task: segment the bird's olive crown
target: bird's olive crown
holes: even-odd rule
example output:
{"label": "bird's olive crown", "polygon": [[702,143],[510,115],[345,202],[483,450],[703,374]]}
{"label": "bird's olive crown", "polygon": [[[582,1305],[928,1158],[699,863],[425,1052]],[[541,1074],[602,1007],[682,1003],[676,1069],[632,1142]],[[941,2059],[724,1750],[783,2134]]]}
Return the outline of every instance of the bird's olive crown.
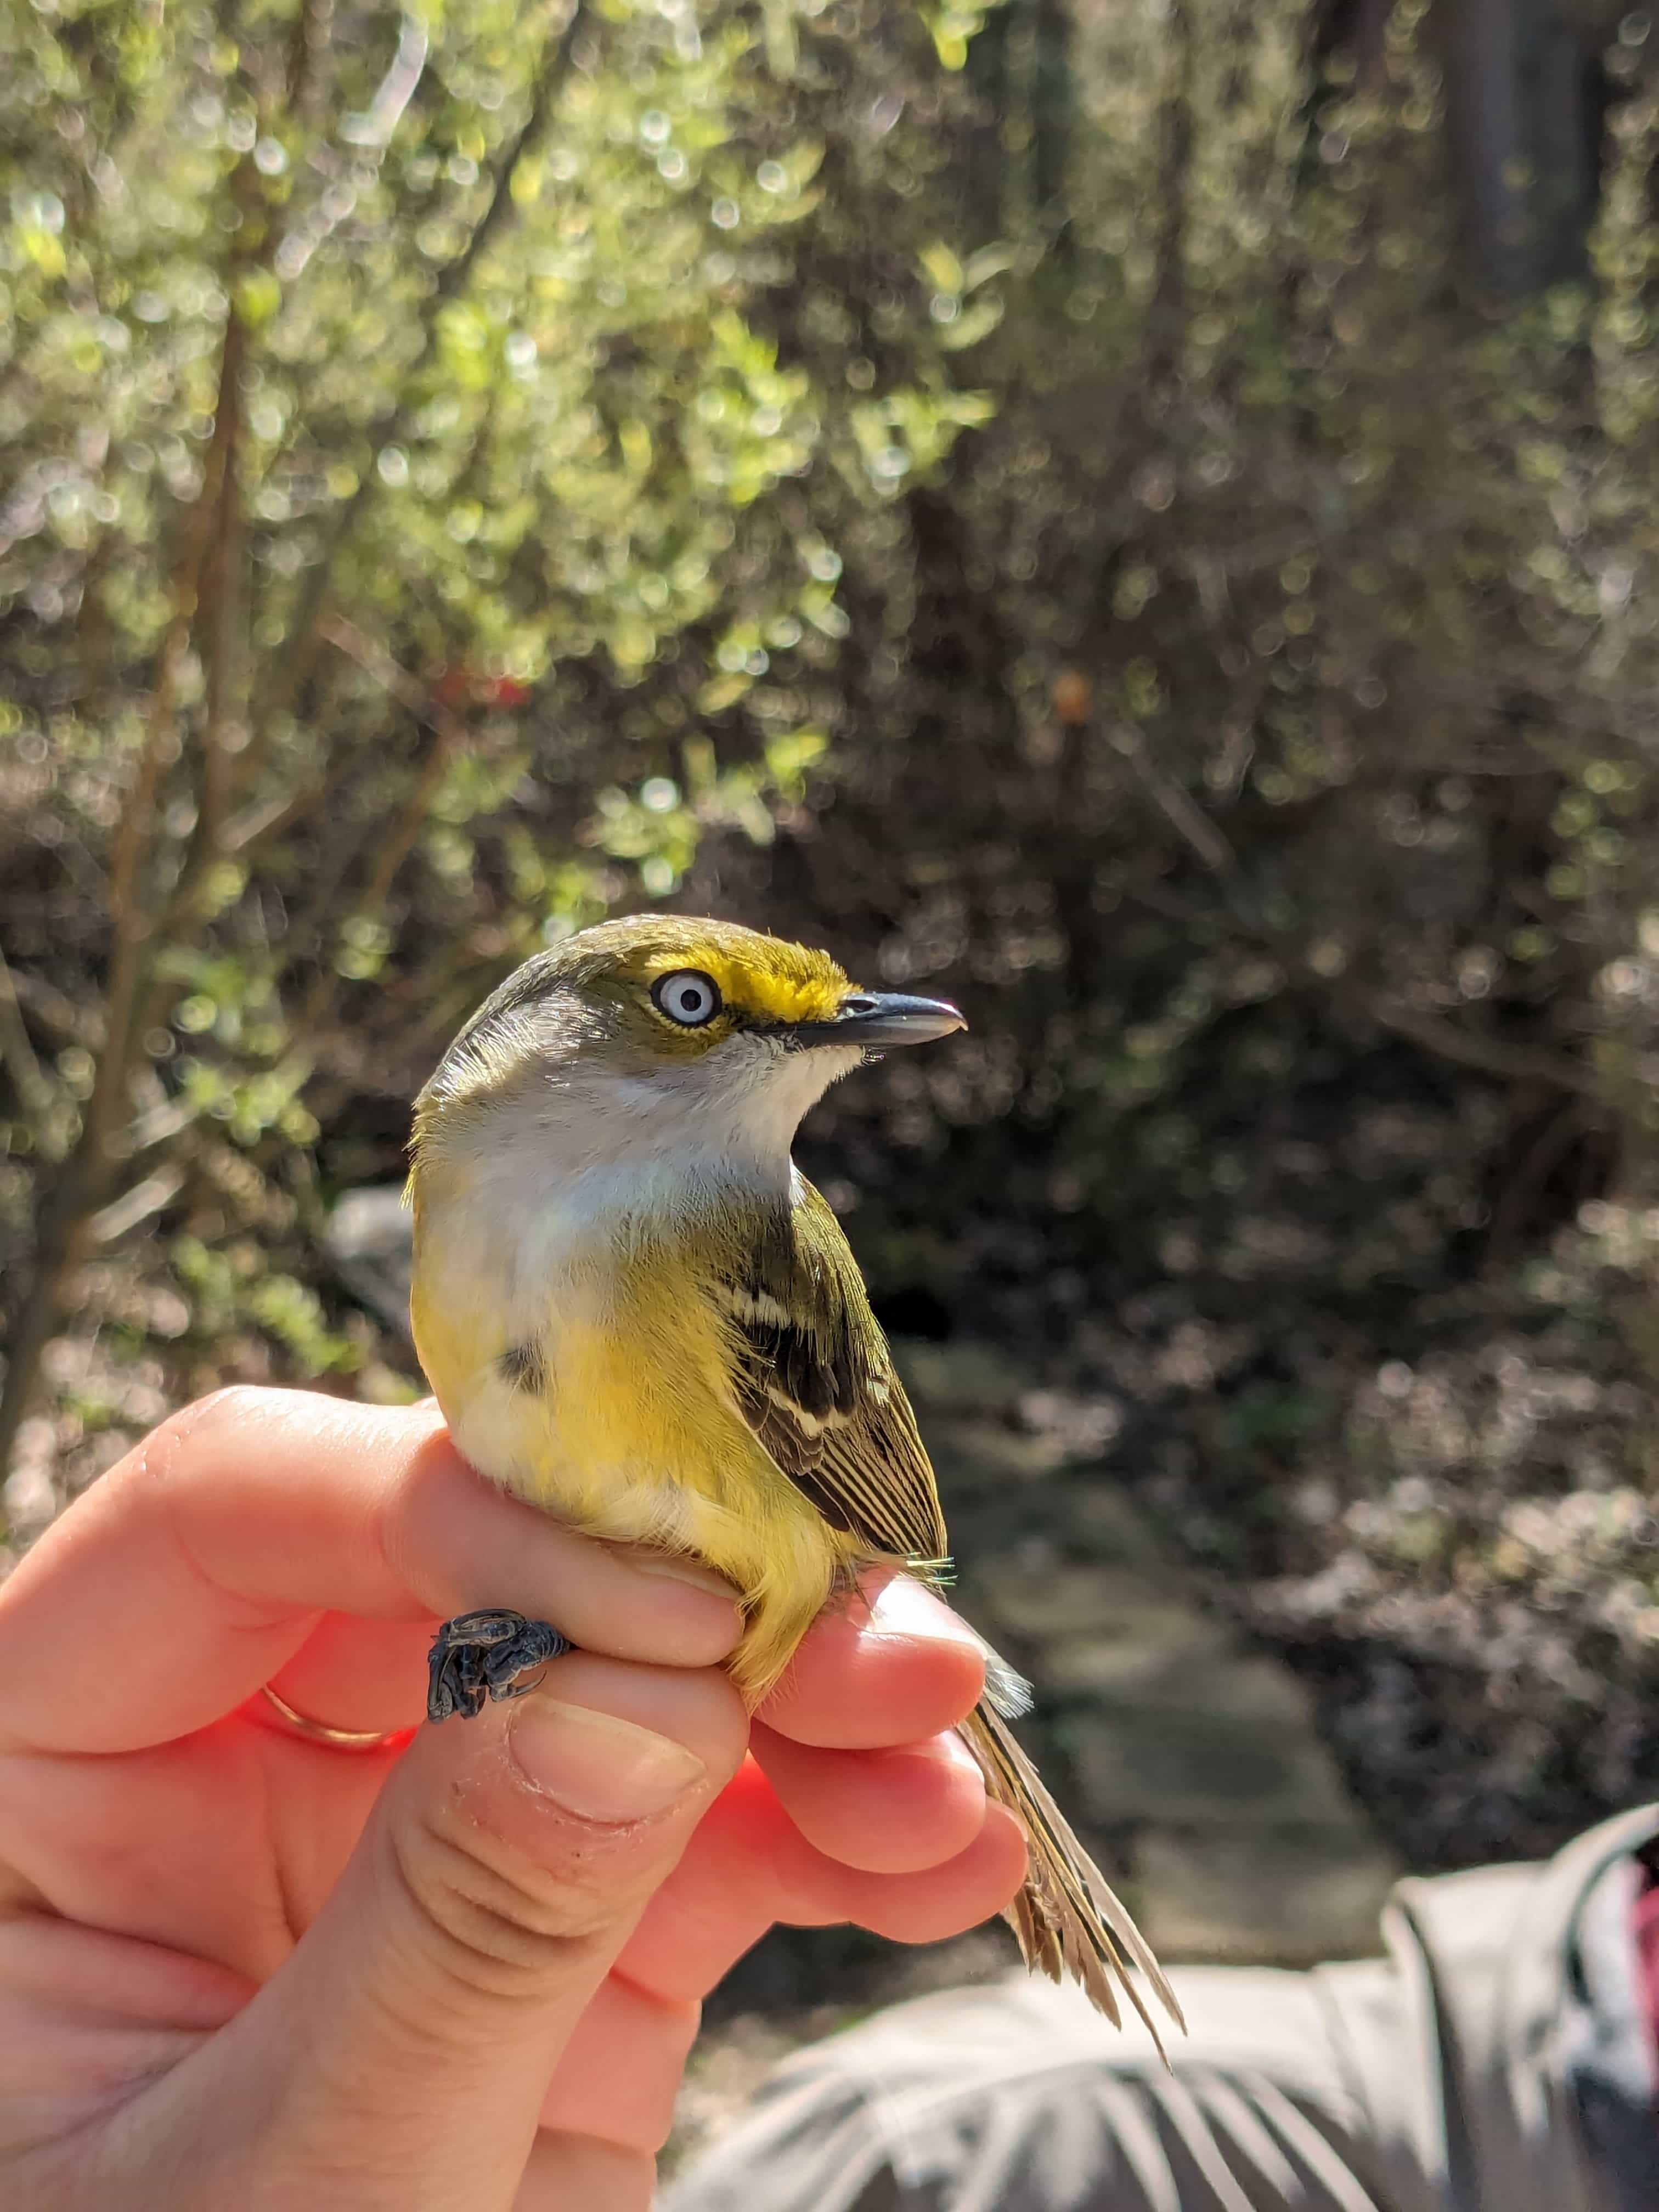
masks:
{"label": "bird's olive crown", "polygon": [[831,1021],[854,988],[829,954],[723,921],[644,915],[600,923],[531,958],[502,983],[460,1030],[422,1098],[427,1114],[471,1092],[524,1052],[568,1038],[568,1049],[606,1052],[623,1062],[693,1062],[740,1030],[784,1034],[801,1024]]}

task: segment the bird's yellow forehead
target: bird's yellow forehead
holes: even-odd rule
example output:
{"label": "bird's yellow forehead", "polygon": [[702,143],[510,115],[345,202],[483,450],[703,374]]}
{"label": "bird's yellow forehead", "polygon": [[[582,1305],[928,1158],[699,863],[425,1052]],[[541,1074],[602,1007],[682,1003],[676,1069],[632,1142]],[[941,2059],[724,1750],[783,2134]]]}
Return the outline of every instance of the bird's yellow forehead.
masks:
{"label": "bird's yellow forehead", "polygon": [[[724,1015],[759,1024],[810,1022],[833,1018],[853,987],[845,971],[828,953],[723,921],[637,915],[595,926],[544,957],[552,977],[562,977],[591,990],[646,1000],[653,985],[665,976],[686,969],[708,974],[720,990]],[[707,1048],[730,1027],[724,1018],[684,1034],[682,1042]]]}
{"label": "bird's yellow forehead", "polygon": [[687,967],[708,974],[716,983],[726,1007],[756,1022],[787,1024],[832,1019],[850,987],[845,972],[826,954],[787,942],[755,936],[752,945],[723,945],[711,936],[702,946],[693,943],[654,949],[640,970],[647,985]]}

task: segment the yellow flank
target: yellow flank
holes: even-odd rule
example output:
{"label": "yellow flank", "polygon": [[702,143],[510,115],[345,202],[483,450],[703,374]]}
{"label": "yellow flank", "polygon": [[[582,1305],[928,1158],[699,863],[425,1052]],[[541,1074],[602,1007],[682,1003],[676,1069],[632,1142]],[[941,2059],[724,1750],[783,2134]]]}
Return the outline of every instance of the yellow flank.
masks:
{"label": "yellow flank", "polygon": [[504,1316],[490,1316],[446,1269],[434,1253],[418,1273],[411,1311],[419,1355],[464,1455],[502,1486],[592,1535],[695,1553],[742,1593],[748,1620],[730,1671],[751,1705],[775,1683],[806,1629],[864,1551],[831,1526],[777,1467],[718,1385],[732,1366],[723,1322],[686,1250],[653,1240],[647,1249],[570,1268],[551,1294],[540,1347],[545,1379],[538,1389],[514,1385],[498,1365],[510,1346]]}

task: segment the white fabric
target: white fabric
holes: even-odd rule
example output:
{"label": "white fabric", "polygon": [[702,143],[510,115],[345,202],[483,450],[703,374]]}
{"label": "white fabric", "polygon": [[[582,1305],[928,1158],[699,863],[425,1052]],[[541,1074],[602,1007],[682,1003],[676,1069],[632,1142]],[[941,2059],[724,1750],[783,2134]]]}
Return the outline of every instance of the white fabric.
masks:
{"label": "white fabric", "polygon": [[1659,1806],[1605,1823],[1545,1863],[1400,1883],[1383,1920],[1387,1957],[1302,1972],[1189,1967],[1171,1975],[1192,2032],[1173,2044],[1169,2073],[1139,2027],[1115,2031],[1074,1991],[1024,1977],[911,2002],[794,2056],[769,2079],[750,2116],[665,2191],[660,2212],[1659,2212],[1659,2128],[1649,2033],[1636,2005],[1629,1927],[1633,1851],[1659,1832]]}

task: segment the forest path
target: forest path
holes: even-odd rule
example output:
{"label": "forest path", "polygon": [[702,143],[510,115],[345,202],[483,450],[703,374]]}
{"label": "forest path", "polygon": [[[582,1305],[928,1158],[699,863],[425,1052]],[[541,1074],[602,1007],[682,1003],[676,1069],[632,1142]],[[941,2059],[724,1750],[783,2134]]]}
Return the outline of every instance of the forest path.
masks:
{"label": "forest path", "polygon": [[909,1345],[899,1355],[945,1493],[959,1566],[955,1596],[965,1615],[1034,1682],[1037,1710],[1021,1730],[1076,1826],[1116,1873],[1148,1938],[1164,1958],[1294,1965],[1377,1950],[1379,1909],[1397,1869],[1317,1735],[1307,1693],[1283,1663],[1253,1649],[1205,1607],[1151,1516],[1128,1498],[1108,1457],[1110,1407],[1037,1390],[988,1347]]}

